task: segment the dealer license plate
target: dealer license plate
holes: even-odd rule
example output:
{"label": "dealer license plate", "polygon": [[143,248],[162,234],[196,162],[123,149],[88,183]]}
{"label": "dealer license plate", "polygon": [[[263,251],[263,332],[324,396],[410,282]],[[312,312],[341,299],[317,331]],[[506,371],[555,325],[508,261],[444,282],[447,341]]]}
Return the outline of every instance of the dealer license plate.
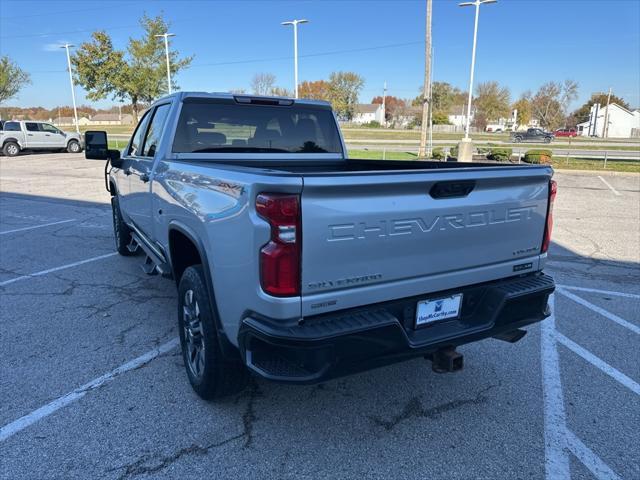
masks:
{"label": "dealer license plate", "polygon": [[462,294],[457,294],[452,296],[436,299],[432,299],[418,302],[416,312],[416,326],[420,326],[439,321],[458,317],[459,315],[462,302]]}

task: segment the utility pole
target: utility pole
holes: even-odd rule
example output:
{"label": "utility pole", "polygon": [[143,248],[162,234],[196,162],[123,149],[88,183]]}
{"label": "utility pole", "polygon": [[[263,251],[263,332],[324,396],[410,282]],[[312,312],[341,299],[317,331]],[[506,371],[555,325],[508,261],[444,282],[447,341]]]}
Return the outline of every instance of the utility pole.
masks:
{"label": "utility pole", "polygon": [[431,98],[431,81],[432,27],[432,0],[427,0],[426,9],[425,51],[425,69],[423,95],[423,105],[420,144],[418,154],[418,158],[424,158],[427,154],[426,143],[427,145],[427,129],[430,128],[429,121],[429,112],[431,108],[430,100]]}
{"label": "utility pole", "polygon": [[280,23],[283,25],[292,25],[294,33],[294,93],[296,100],[298,97],[298,28],[298,24],[308,23],[308,20],[304,19],[295,19],[291,21],[287,21]]}
{"label": "utility pole", "polygon": [[383,100],[382,104],[383,108],[383,126],[387,127],[386,126],[386,100],[387,84],[385,80],[383,88]]}
{"label": "utility pole", "polygon": [[609,89],[607,100],[607,106],[605,115],[604,122],[603,138],[608,138],[609,128],[609,112],[610,100],[612,92],[611,86]]}
{"label": "utility pole", "polygon": [[429,112],[429,135],[427,151],[427,157],[431,158],[433,150],[433,47],[431,50],[431,60],[430,79]]}
{"label": "utility pole", "polygon": [[163,37],[164,39],[165,48],[166,66],[167,73],[168,91],[169,94],[172,94],[172,90],[170,70],[170,63],[169,52],[168,37],[172,37],[176,34],[168,33],[153,35],[157,38]]}
{"label": "utility pole", "polygon": [[66,43],[59,48],[65,48],[66,52],[68,68],[71,88],[72,99],[74,115],[76,130],[78,134],[80,133],[79,128],[77,111],[73,79],[71,65],[70,57],[69,48],[74,46],[74,45]]}
{"label": "utility pole", "polygon": [[460,7],[475,6],[475,14],[474,29],[470,75],[468,98],[467,107],[467,112],[465,128],[465,135],[462,141],[459,145],[459,160],[464,161],[472,161],[473,145],[469,137],[470,127],[470,123],[471,107],[473,91],[474,76],[476,52],[478,26],[480,6],[483,4],[494,3],[498,0],[476,0],[472,2],[464,2],[459,4]]}

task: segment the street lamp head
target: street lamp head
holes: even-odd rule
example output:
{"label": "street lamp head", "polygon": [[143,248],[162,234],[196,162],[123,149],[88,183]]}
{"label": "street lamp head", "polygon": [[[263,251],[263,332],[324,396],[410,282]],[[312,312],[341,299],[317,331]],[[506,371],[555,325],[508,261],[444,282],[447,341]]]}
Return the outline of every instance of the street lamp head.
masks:
{"label": "street lamp head", "polygon": [[72,44],[62,44],[64,45],[60,45],[59,48],[64,49],[76,46]]}
{"label": "street lamp head", "polygon": [[492,3],[496,3],[498,1],[496,0],[476,0],[472,2],[467,2],[459,3],[460,8],[461,7],[472,6],[478,6],[484,4]]}
{"label": "street lamp head", "polygon": [[158,34],[154,35],[154,37],[159,38],[169,37],[173,37],[176,36],[175,34],[171,33],[167,33],[163,34]]}
{"label": "street lamp head", "polygon": [[281,22],[281,25],[295,25],[303,23],[307,23],[310,22],[306,19],[295,19],[291,21],[289,21]]}

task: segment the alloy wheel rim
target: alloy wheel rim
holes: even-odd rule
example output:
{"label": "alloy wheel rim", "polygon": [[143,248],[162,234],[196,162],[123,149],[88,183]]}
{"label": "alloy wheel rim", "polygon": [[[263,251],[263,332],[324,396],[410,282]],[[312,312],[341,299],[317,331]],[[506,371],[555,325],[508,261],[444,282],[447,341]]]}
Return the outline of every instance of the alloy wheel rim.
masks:
{"label": "alloy wheel rim", "polygon": [[201,378],[204,372],[205,360],[205,349],[201,318],[199,305],[193,290],[187,290],[184,295],[183,312],[183,330],[185,341],[187,366],[194,377]]}
{"label": "alloy wheel rim", "polygon": [[15,145],[10,145],[8,148],[9,153],[12,154],[12,155],[17,153],[17,147],[13,146]]}

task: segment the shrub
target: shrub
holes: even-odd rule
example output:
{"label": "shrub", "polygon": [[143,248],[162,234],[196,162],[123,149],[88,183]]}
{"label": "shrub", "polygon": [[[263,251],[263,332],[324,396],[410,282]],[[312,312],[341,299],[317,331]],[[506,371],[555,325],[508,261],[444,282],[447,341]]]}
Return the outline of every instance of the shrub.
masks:
{"label": "shrub", "polygon": [[510,161],[513,152],[511,148],[492,148],[487,156],[487,159],[494,161],[506,162]]}
{"label": "shrub", "polygon": [[367,123],[362,124],[363,127],[370,128],[380,128],[381,126],[380,122],[374,120]]}
{"label": "shrub", "polygon": [[543,149],[533,149],[526,152],[523,159],[524,162],[534,164],[550,164],[552,159],[552,154],[551,150]]}
{"label": "shrub", "polygon": [[444,160],[446,159],[446,155],[443,149],[441,148],[435,148],[432,152],[432,158],[436,160]]}

